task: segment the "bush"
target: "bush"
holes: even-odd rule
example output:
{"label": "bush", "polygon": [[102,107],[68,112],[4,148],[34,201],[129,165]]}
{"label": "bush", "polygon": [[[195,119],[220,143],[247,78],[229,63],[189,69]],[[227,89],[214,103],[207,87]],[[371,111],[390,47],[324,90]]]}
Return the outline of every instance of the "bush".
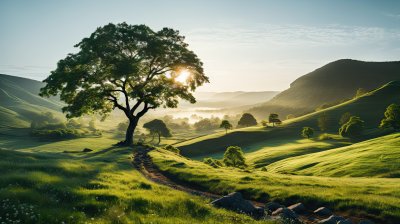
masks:
{"label": "bush", "polygon": [[245,159],[241,148],[237,146],[231,146],[229,147],[228,147],[224,154],[224,156],[223,161],[226,166],[231,166],[233,167],[242,168],[246,167]]}
{"label": "bush", "polygon": [[177,154],[180,154],[180,150],[177,148],[171,145],[166,145],[164,148],[165,150],[170,151]]}
{"label": "bush", "polygon": [[312,137],[314,133],[314,129],[310,127],[303,127],[301,134],[303,137],[308,138]]}
{"label": "bush", "polygon": [[353,138],[359,137],[361,135],[364,128],[364,121],[359,118],[361,117],[353,116],[349,119],[349,121],[342,125],[342,126],[339,130],[339,134],[344,137],[348,137]]}
{"label": "bush", "polygon": [[35,130],[30,133],[33,135],[33,136],[41,138],[45,140],[54,140],[71,139],[81,137],[81,134],[76,130],[65,128],[64,129],[46,130]]}
{"label": "bush", "polygon": [[257,125],[257,122],[253,115],[249,113],[244,113],[238,122],[238,127],[246,127],[253,126]]}
{"label": "bush", "polygon": [[204,158],[203,161],[204,163],[209,165],[215,168],[222,167],[223,165],[220,161],[209,157],[208,158]]}

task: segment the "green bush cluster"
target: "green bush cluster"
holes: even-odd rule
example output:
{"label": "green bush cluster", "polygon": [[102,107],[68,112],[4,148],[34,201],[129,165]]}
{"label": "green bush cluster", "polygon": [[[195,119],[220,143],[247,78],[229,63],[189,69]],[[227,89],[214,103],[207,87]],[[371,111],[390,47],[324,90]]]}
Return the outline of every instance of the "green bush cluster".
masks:
{"label": "green bush cluster", "polygon": [[229,146],[225,152],[224,154],[223,161],[226,166],[228,166],[240,168],[244,168],[247,166],[245,160],[242,150],[239,146]]}
{"label": "green bush cluster", "polygon": [[177,148],[171,145],[166,145],[164,148],[165,150],[173,152],[177,154],[180,154],[180,150]]}
{"label": "green bush cluster", "polygon": [[222,162],[221,162],[218,160],[214,159],[210,157],[206,158],[204,158],[203,161],[204,163],[209,165],[215,168],[221,167],[223,166]]}
{"label": "green bush cluster", "polygon": [[81,137],[83,135],[76,130],[67,128],[61,128],[59,129],[50,129],[52,130],[45,129],[33,130],[31,133],[33,136],[45,139],[55,140],[66,139],[71,139]]}

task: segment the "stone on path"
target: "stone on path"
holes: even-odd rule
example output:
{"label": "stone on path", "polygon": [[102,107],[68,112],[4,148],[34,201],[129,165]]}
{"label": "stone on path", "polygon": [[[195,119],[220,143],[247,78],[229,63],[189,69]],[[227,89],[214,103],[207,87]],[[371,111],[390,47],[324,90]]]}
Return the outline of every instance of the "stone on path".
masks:
{"label": "stone on path", "polygon": [[298,216],[295,212],[290,209],[286,208],[279,208],[271,214],[274,216],[278,216],[284,220],[288,220],[291,223],[299,223]]}
{"label": "stone on path", "polygon": [[324,224],[336,224],[340,221],[345,220],[343,217],[334,215],[332,215],[328,218],[320,221],[317,223]]}
{"label": "stone on path", "polygon": [[268,214],[270,214],[276,210],[283,207],[283,206],[278,203],[274,202],[269,202],[265,204],[265,210],[266,210]]}
{"label": "stone on path", "polygon": [[298,214],[302,214],[306,212],[306,210],[305,206],[301,203],[296,203],[298,204],[294,204],[288,207],[290,209],[296,213]]}
{"label": "stone on path", "polygon": [[321,207],[317,209],[314,211],[314,214],[321,216],[328,216],[332,215],[332,213],[328,208],[324,207]]}
{"label": "stone on path", "polygon": [[242,213],[248,214],[257,218],[264,216],[264,209],[259,207],[254,206],[251,202],[245,200],[240,192],[234,192],[215,200],[211,203],[211,204],[217,207],[223,208],[234,211]]}

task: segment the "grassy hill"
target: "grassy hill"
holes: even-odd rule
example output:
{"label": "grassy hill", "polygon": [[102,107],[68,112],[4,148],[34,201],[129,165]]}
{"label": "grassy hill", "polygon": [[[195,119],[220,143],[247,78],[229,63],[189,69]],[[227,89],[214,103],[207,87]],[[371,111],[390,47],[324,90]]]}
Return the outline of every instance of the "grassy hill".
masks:
{"label": "grassy hill", "polygon": [[290,86],[290,88],[282,92],[266,103],[249,111],[260,118],[265,118],[271,112],[277,113],[284,117],[289,114],[301,115],[314,110],[323,104],[337,102],[347,99],[352,98],[355,94],[358,88],[363,88],[366,90],[372,90],[381,86],[388,82],[400,79],[400,62],[366,62],[347,59],[343,59],[328,64],[295,80]]}
{"label": "grassy hill", "polygon": [[49,111],[55,114],[61,115],[61,111],[62,103],[56,98],[43,98],[38,95],[40,88],[44,86],[42,82],[8,75],[0,74],[0,118],[0,128],[15,128],[28,127],[33,116],[40,113]]}
{"label": "grassy hill", "polygon": [[[176,145],[181,149],[183,155],[191,157],[207,156],[211,154],[215,154],[222,153],[229,145],[237,145],[243,147],[247,152],[257,150],[263,147],[277,145],[273,142],[279,139],[288,143],[301,139],[300,134],[302,127],[309,126],[318,131],[317,119],[324,113],[328,119],[328,128],[327,132],[333,133],[337,133],[339,128],[339,122],[340,118],[344,113],[348,112],[354,115],[360,116],[365,122],[366,129],[365,134],[365,139],[374,137],[380,133],[377,129],[386,107],[392,103],[400,103],[400,81],[394,81],[383,86],[360,97],[332,107],[297,118],[286,121],[282,126],[274,128],[254,127],[234,130],[226,135],[222,132],[216,134],[193,139]],[[333,146],[337,146],[335,143]]]}
{"label": "grassy hill", "polygon": [[[142,176],[131,164],[131,156],[135,148],[110,148],[111,143],[116,141],[106,136],[102,138],[88,138],[34,145],[28,146],[19,146],[21,150],[0,149],[0,173],[0,222],[7,223],[33,223],[37,224],[54,223],[186,223],[260,223],[247,216],[212,207],[206,199],[194,196],[153,183]],[[65,150],[80,151],[85,147],[89,147],[95,151],[89,153],[61,153]]]}
{"label": "grassy hill", "polygon": [[168,176],[178,181],[203,189],[222,194],[235,191],[241,191],[246,197],[264,201],[276,201],[288,205],[299,202],[303,202],[307,208],[315,209],[323,205],[334,210],[336,214],[341,214],[345,215],[354,214],[374,219],[379,223],[397,223],[400,218],[399,200],[400,192],[400,178],[330,177],[314,176],[292,175],[277,173],[269,170],[253,169],[244,170],[227,167],[214,168],[204,163],[186,158],[164,150],[158,150],[150,153],[154,163]]}
{"label": "grassy hill", "polygon": [[322,152],[309,154],[305,156],[292,157],[287,159],[281,160],[266,167],[271,171],[288,174],[305,175],[343,177],[343,176],[360,177],[379,177],[400,178],[400,134],[393,134],[354,144],[350,146],[333,149]]}

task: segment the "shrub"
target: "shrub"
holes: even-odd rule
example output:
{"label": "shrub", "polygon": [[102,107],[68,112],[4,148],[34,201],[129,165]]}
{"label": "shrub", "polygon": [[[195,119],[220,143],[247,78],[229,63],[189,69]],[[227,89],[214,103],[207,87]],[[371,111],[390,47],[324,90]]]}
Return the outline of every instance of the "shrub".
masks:
{"label": "shrub", "polygon": [[180,154],[180,150],[178,148],[171,145],[166,145],[164,148],[165,150],[170,151],[177,154]]}
{"label": "shrub", "polygon": [[342,126],[339,130],[339,134],[344,137],[348,137],[353,138],[358,137],[361,135],[364,128],[364,121],[359,118],[361,117],[353,116],[349,119],[349,121],[342,125]]}
{"label": "shrub", "polygon": [[257,122],[253,115],[249,113],[244,113],[238,122],[238,126],[241,127],[247,127],[257,125]]}
{"label": "shrub", "polygon": [[71,139],[81,137],[81,134],[76,130],[65,128],[64,129],[44,130],[35,130],[31,132],[32,135],[39,138],[47,140],[54,140]]}
{"label": "shrub", "polygon": [[314,129],[310,127],[303,127],[301,134],[303,137],[308,138],[312,137],[314,133]]}
{"label": "shrub", "polygon": [[223,161],[226,166],[230,166],[239,168],[243,168],[246,167],[245,159],[241,148],[237,146],[232,146],[228,147],[224,154]]}
{"label": "shrub", "polygon": [[215,168],[217,168],[223,166],[223,164],[218,160],[208,157],[209,158],[204,158],[203,161],[204,163],[209,165]]}
{"label": "shrub", "polygon": [[392,128],[396,131],[400,130],[400,106],[396,104],[392,104],[387,107],[385,112],[384,115],[385,118],[382,119],[379,127],[382,128]]}

